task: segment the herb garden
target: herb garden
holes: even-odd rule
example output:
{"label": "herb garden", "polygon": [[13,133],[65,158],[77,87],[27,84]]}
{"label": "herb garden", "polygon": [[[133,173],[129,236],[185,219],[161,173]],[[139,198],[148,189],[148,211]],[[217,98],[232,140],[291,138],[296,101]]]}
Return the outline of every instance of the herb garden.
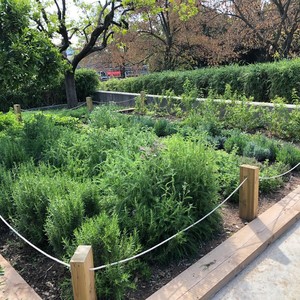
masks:
{"label": "herb garden", "polygon": [[[300,141],[300,105],[290,112],[284,105],[282,98],[274,99],[275,106],[274,110],[265,110],[259,107],[250,106],[244,101],[229,104],[213,102],[212,96],[198,106],[194,106],[195,92],[187,81],[181,102],[172,98],[172,93],[165,96],[165,106],[160,101],[147,105],[142,97],[137,98],[135,113],[131,115],[119,114],[116,106],[98,106],[90,115],[85,108],[44,112],[26,112],[22,114],[23,122],[18,122],[12,112],[5,114],[0,113],[0,151],[1,155],[0,176],[0,214],[34,244],[68,262],[78,245],[92,245],[95,265],[107,264],[132,256],[157,244],[198,220],[214,208],[239,185],[239,166],[244,163],[259,166],[261,176],[273,176],[284,172],[300,162],[300,149],[294,144]],[[155,262],[164,263],[194,254],[202,243],[214,238],[214,234],[221,230],[222,216],[218,211],[201,223],[139,259],[96,272],[96,284],[98,296],[110,299],[121,299],[128,289],[134,288],[134,278],[147,276],[148,266]],[[284,183],[283,177],[260,182],[260,193],[266,193],[279,189]],[[66,300],[71,294],[71,285],[65,292]],[[227,85],[227,98],[231,92]],[[237,201],[236,195],[229,201]]]}

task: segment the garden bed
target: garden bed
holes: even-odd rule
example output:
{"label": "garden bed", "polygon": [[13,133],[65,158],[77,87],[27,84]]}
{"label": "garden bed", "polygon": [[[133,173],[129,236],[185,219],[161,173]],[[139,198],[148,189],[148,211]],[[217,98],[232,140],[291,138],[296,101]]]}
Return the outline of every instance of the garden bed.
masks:
{"label": "garden bed", "polygon": [[[253,131],[256,125],[270,136],[276,132],[293,135],[292,129],[299,125],[296,121],[291,123],[291,127],[283,127],[273,121],[270,128],[262,128],[262,123],[252,119],[259,113],[270,122],[269,115],[247,109],[242,105],[229,107],[224,115],[218,114],[214,105],[209,101],[198,111],[193,110],[191,93],[184,98],[185,110],[177,103],[168,103],[166,108],[154,104],[150,112],[141,98],[136,101],[137,115],[124,115],[116,113],[117,107],[99,107],[90,115],[81,110],[23,114],[23,123],[17,123],[12,114],[0,115],[0,144],[1,158],[0,187],[3,192],[0,196],[0,213],[30,241],[55,256],[68,262],[79,244],[89,244],[93,246],[95,266],[106,264],[135,255],[157,244],[198,220],[213,209],[237,187],[239,182],[239,166],[246,163],[260,167],[261,177],[272,177],[288,170],[300,162],[300,150],[293,144],[267,137],[261,133],[249,134],[246,130]],[[173,277],[243,226],[237,215],[237,195],[234,195],[224,207],[193,228],[140,259],[96,273],[96,284],[99,297],[111,299],[140,299],[151,293]],[[69,276],[67,269],[34,254],[37,265],[31,262],[33,250],[15,240],[4,244],[1,250],[6,258],[14,262],[13,266],[19,271],[18,265],[32,274],[32,267],[41,271],[27,279],[32,287],[43,286],[38,293],[48,299],[57,299],[59,292],[64,300],[71,295]],[[284,178],[272,178],[260,182],[261,203],[260,209],[265,210],[299,183],[298,177],[291,174]],[[44,294],[43,290],[50,286],[55,294]],[[2,238],[10,234],[4,228]],[[275,118],[283,115],[275,110]],[[131,290],[133,285],[137,285],[137,291]],[[298,109],[292,118],[298,118]],[[294,140],[299,139],[296,130]],[[62,290],[58,282],[63,283]],[[52,281],[54,276],[59,281]]]}
{"label": "garden bed", "polygon": [[[19,238],[9,231],[5,224],[0,221],[0,252],[29,284],[40,295],[42,299],[53,300],[64,300],[61,296],[61,284],[70,274],[66,268],[46,258],[25,244],[21,242]],[[236,204],[229,203],[222,208],[223,224],[223,231],[212,241],[199,245],[199,250],[198,254],[191,258],[186,258],[164,267],[157,265],[151,266],[152,274],[149,280],[141,280],[137,281],[137,290],[129,293],[125,299],[136,300],[140,300],[145,299],[210,251],[244,226],[244,222],[238,217],[238,208]],[[259,204],[259,214],[265,211],[274,204],[295,189],[300,183],[300,174],[297,173],[290,176],[284,187],[282,189],[267,196],[260,197]]]}

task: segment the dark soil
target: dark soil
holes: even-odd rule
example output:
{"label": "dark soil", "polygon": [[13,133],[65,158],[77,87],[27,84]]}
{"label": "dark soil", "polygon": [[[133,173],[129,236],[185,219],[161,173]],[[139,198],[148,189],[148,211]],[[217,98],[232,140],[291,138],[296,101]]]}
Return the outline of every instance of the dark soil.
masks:
{"label": "dark soil", "polygon": [[[45,257],[29,246],[26,245],[7,228],[5,224],[0,221],[0,252],[38,294],[44,299],[49,300],[58,299],[63,299],[61,295],[61,284],[66,278],[70,279],[70,273],[67,268]],[[227,202],[221,209],[223,220],[223,230],[211,241],[205,244],[200,245],[197,257],[183,259],[177,263],[170,264],[166,267],[161,267],[157,265],[151,266],[152,275],[146,282],[136,278],[137,290],[129,293],[124,298],[129,300],[140,300],[145,299],[202,257],[244,226],[246,224],[238,217],[238,205]],[[266,210],[293,190],[300,184],[300,173],[290,175],[284,187],[278,191],[265,196],[260,195],[259,214]]]}

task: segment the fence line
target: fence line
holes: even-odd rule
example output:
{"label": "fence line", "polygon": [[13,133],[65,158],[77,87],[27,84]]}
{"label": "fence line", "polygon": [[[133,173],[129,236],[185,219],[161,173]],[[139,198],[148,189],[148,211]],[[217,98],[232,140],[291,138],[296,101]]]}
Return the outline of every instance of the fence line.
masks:
{"label": "fence line", "polygon": [[[246,177],[243,182],[241,182],[239,186],[224,200],[211,211],[208,213],[203,217],[194,223],[180,231],[175,234],[167,239],[154,246],[149,249],[129,258],[125,259],[105,265],[100,266],[98,267],[92,268],[89,270],[94,271],[99,270],[107,267],[119,264],[124,263],[137,258],[150,252],[171,240],[180,234],[188,230],[204,220],[214,212],[227,201],[230,199],[233,194],[237,192],[247,179]],[[25,242],[39,252],[50,259],[58,263],[70,268],[70,264],[64,262],[48,254],[42,250],[40,249],[29,241],[19,233],[0,215],[0,219],[19,237]]]}
{"label": "fence line", "polygon": [[40,249],[30,242],[13,228],[2,216],[3,215],[0,215],[0,219],[18,236],[25,242],[39,252],[50,259],[63,265],[67,267],[70,267],[70,264],[64,262],[48,254],[42,250]]}
{"label": "fence line", "polygon": [[203,217],[194,223],[180,231],[156,245],[140,253],[129,258],[125,259],[119,261],[93,268],[89,269],[92,271],[95,271],[119,264],[124,263],[142,256],[150,252],[164,244],[171,240],[180,234],[188,230],[204,220],[214,212],[227,201],[231,198],[232,195],[236,193],[239,189],[245,182],[247,179],[246,177],[233,192],[224,200],[211,211],[208,213]]}
{"label": "fence line", "polygon": [[275,179],[283,176],[289,173],[295,169],[300,165],[300,161],[298,164],[289,170],[281,174],[269,177],[260,177],[259,179],[260,181],[264,180]]}
{"label": "fence line", "polygon": [[[213,213],[233,196],[240,188],[244,184],[248,178],[245,178],[233,192],[224,200],[219,204],[212,210],[204,216],[192,224],[185,228],[168,238],[156,245],[138,254],[128,258],[115,262],[109,264],[103,265],[89,269],[92,271],[95,271],[106,268],[112,266],[127,262],[140,257],[154,250],[159,247],[178,236],[180,234],[188,230],[203,221]],[[0,215],[0,219],[19,237],[25,242],[33,248],[45,256],[52,260],[69,268],[70,268],[70,264],[62,261],[48,254],[33,244],[24,237],[19,233]],[[260,180],[265,180],[277,178],[285,175],[297,168],[300,164],[300,161],[297,165],[282,174],[270,177],[261,177]]]}
{"label": "fence line", "polygon": [[110,102],[112,102],[116,104],[117,105],[124,103],[130,102],[131,101],[135,101],[135,98],[131,98],[123,101],[110,101],[106,102],[96,101],[93,100],[93,103],[105,105],[106,104],[110,104]]}

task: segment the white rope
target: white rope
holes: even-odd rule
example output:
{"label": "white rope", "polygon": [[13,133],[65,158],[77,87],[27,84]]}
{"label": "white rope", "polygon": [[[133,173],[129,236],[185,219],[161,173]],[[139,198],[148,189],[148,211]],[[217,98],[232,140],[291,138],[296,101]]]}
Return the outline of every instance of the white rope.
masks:
{"label": "white rope", "polygon": [[132,98],[127,100],[121,101],[113,101],[105,102],[93,101],[93,103],[100,104],[106,104],[115,103],[116,105],[129,102],[131,101],[135,101],[135,98]]}
{"label": "white rope", "polygon": [[289,170],[281,174],[270,177],[260,177],[259,180],[264,180],[275,179],[283,176],[289,173],[295,169],[300,165],[300,161],[298,164]]}
{"label": "white rope", "polygon": [[77,106],[70,109],[70,110],[74,110],[79,108],[87,104],[85,103],[87,102],[83,103]]}
{"label": "white rope", "polygon": [[136,255],[129,258],[108,264],[99,266],[100,267],[95,267],[90,269],[91,271],[95,271],[119,264],[127,262],[142,256],[148,253],[166,243],[174,238],[180,234],[188,230],[202,221],[212,214],[214,212],[227,201],[229,200],[234,193],[236,193],[248,178],[245,178],[243,182],[241,182],[239,186],[224,200],[210,212],[200,219],[191,225],[178,232],[172,236],[163,241],[147,250],[144,251]]}
{"label": "white rope", "polygon": [[48,254],[37,247],[30,242],[15,230],[0,214],[0,219],[17,235],[25,242],[35,249],[36,250],[42,254],[50,259],[67,267],[70,267],[70,264],[64,262]]}

